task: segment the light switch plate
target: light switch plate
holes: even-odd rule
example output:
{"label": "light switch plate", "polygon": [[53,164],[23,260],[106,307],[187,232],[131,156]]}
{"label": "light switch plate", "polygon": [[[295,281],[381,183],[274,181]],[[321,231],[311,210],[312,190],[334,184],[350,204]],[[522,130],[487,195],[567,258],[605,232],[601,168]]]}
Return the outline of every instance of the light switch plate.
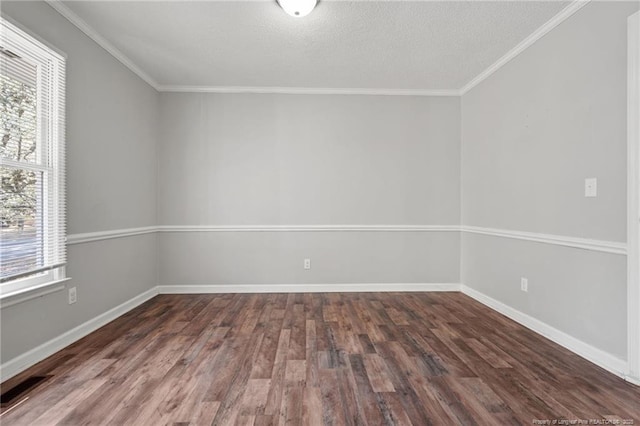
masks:
{"label": "light switch plate", "polygon": [[597,195],[597,179],[595,178],[588,178],[586,179],[585,180],[585,197],[596,197]]}

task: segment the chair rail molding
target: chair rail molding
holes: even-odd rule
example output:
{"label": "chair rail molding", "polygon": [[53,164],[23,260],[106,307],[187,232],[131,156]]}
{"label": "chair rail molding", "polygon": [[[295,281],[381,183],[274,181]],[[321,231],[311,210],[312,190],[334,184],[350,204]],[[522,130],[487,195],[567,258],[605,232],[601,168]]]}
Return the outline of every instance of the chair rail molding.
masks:
{"label": "chair rail molding", "polygon": [[623,255],[627,255],[627,244],[622,242],[599,240],[550,234],[500,229],[474,226],[463,225],[461,229],[463,232],[529,241],[541,243],[568,247],[614,254]]}
{"label": "chair rail molding", "polygon": [[358,225],[326,225],[166,225],[119,229],[85,233],[71,234],[67,236],[67,245],[80,244],[104,240],[128,237],[153,233],[185,233],[234,232],[462,232],[528,241],[607,253],[622,255],[627,255],[627,244],[622,242],[609,241],[540,233],[464,225],[392,225],[388,224]]}
{"label": "chair rail molding", "polygon": [[157,232],[157,227],[153,226],[146,226],[148,227],[129,228],[85,233],[69,234],[66,241],[67,245],[72,245],[92,242],[133,236],[153,233]]}

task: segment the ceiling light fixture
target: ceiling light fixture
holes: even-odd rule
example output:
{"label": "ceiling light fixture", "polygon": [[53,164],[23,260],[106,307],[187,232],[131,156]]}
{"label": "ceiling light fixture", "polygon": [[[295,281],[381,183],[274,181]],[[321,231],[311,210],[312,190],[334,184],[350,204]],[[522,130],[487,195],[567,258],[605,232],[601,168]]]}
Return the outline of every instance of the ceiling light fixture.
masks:
{"label": "ceiling light fixture", "polygon": [[279,4],[286,13],[294,17],[303,17],[309,14],[315,7],[317,3],[317,0],[277,0]]}

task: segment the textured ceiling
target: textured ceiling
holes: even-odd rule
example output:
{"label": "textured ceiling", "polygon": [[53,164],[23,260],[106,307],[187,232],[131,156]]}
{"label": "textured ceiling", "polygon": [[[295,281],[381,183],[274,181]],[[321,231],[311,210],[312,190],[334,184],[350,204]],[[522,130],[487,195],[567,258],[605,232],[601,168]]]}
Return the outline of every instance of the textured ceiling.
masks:
{"label": "textured ceiling", "polygon": [[506,1],[487,2],[427,1],[414,2],[404,1],[329,1],[325,0],[306,18],[294,18],[286,15],[274,1],[144,1],[140,2],[108,1],[66,1],[65,5],[160,85],[260,87],[345,88],[412,90],[458,90],[567,6],[568,2]]}

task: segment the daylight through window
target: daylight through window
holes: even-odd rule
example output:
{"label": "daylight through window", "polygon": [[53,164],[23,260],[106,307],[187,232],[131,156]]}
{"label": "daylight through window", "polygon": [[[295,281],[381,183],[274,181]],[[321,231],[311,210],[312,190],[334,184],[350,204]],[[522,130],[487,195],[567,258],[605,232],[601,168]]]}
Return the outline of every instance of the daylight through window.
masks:
{"label": "daylight through window", "polygon": [[64,58],[6,21],[0,20],[0,271],[0,295],[4,296],[64,279],[65,246],[64,151]]}

